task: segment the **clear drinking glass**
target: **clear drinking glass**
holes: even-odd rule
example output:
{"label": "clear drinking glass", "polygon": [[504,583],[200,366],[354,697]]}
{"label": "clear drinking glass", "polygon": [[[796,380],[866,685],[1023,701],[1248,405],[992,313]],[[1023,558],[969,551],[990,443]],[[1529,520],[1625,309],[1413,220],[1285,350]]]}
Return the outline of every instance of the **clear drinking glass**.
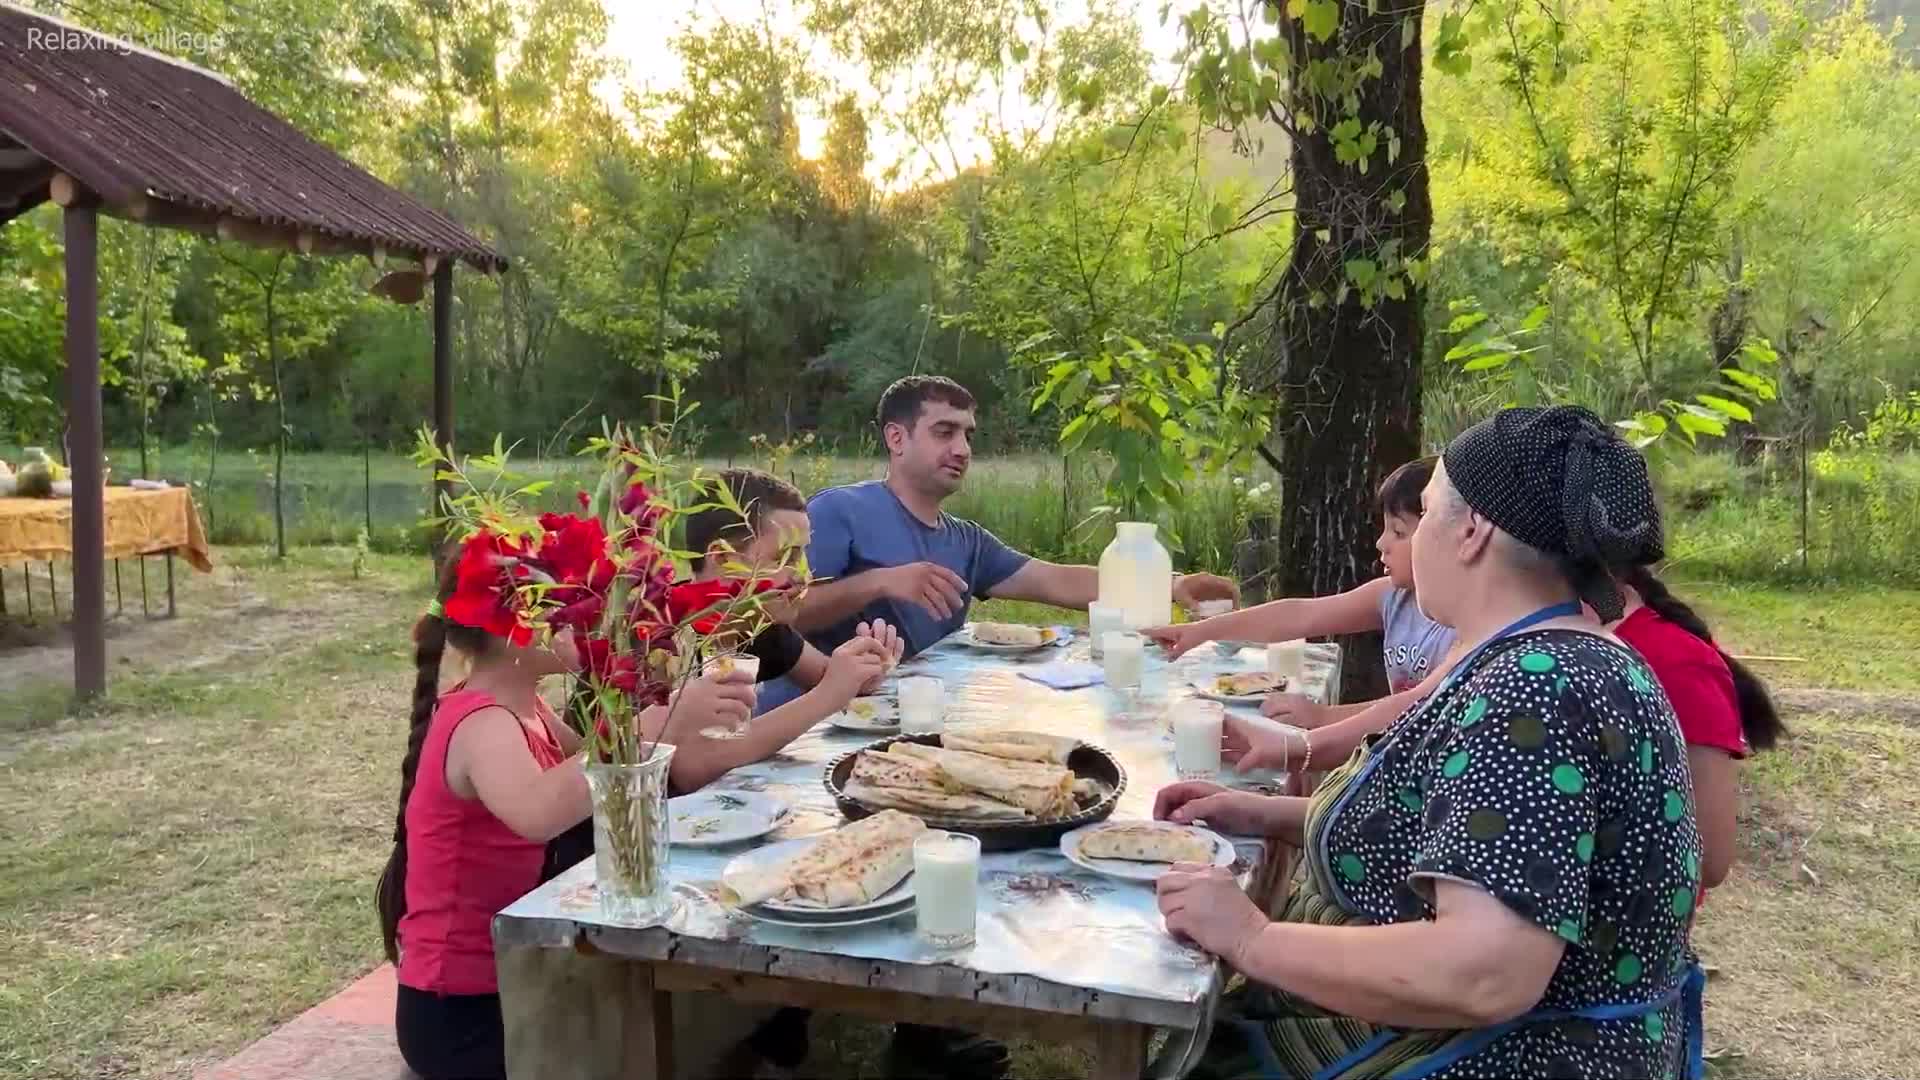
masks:
{"label": "clear drinking glass", "polygon": [[940,733],[944,727],[944,685],[939,678],[930,676],[910,676],[899,679],[899,698],[901,731],[903,735]]}
{"label": "clear drinking glass", "polygon": [[1176,773],[1180,779],[1214,779],[1220,771],[1225,709],[1221,703],[1207,700],[1190,700],[1180,704],[1174,713],[1173,726]]}
{"label": "clear drinking glass", "polygon": [[1130,632],[1110,631],[1103,636],[1103,670],[1108,685],[1117,690],[1131,690],[1140,688],[1144,664],[1144,638]]}
{"label": "clear drinking glass", "polygon": [[[749,683],[757,682],[760,663],[758,656],[746,655],[721,656],[706,663],[703,674],[718,681],[744,680]],[[745,738],[750,720],[736,725],[714,725],[701,729],[700,734],[704,738],[724,740]]]}
{"label": "clear drinking glass", "polygon": [[1283,681],[1285,689],[1298,691],[1304,679],[1305,641],[1301,639],[1270,644],[1267,649],[1267,661],[1268,673],[1278,681]]}
{"label": "clear drinking glass", "polygon": [[1100,659],[1104,654],[1104,637],[1107,633],[1125,630],[1125,613],[1118,605],[1095,603],[1088,607],[1090,652],[1093,659]]}
{"label": "clear drinking glass", "polygon": [[937,949],[965,948],[975,943],[980,865],[980,842],[975,836],[929,829],[916,838],[913,846],[915,904],[919,936]]}

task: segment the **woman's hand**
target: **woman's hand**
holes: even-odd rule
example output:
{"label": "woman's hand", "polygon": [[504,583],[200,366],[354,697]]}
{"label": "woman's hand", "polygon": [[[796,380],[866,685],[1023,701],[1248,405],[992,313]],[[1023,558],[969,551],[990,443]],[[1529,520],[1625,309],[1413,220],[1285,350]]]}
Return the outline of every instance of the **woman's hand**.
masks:
{"label": "woman's hand", "polygon": [[1267,797],[1255,793],[1233,790],[1209,781],[1183,781],[1162,788],[1155,797],[1154,818],[1188,825],[1201,820],[1217,830],[1242,835],[1266,835],[1271,824]]}
{"label": "woman's hand", "polygon": [[842,703],[850,702],[864,687],[879,681],[887,672],[889,655],[884,646],[872,637],[857,636],[840,645],[828,659],[827,669],[818,687]]}
{"label": "woman's hand", "polygon": [[1289,770],[1293,761],[1304,759],[1305,754],[1304,733],[1270,720],[1229,711],[1223,721],[1223,758],[1242,773],[1256,769]]}
{"label": "woman's hand", "polygon": [[1268,924],[1268,919],[1252,902],[1227,868],[1177,864],[1155,882],[1158,903],[1169,933],[1179,940],[1190,942],[1227,961],[1229,965],[1241,970],[1240,957]]}
{"label": "woman's hand", "polygon": [[1140,634],[1166,650],[1168,660],[1176,660],[1193,649],[1213,640],[1209,626],[1213,619],[1203,619],[1183,624],[1152,627],[1143,629]]}
{"label": "woman's hand", "polygon": [[1267,696],[1261,707],[1262,714],[1279,722],[1292,725],[1305,730],[1312,730],[1328,723],[1332,718],[1327,708],[1305,695],[1296,693],[1274,693]]}
{"label": "woman's hand", "polygon": [[870,639],[881,647],[885,661],[882,671],[859,688],[859,694],[871,694],[879,690],[887,673],[897,666],[903,656],[906,643],[895,627],[880,619],[869,622],[861,622],[856,629],[856,639]]}

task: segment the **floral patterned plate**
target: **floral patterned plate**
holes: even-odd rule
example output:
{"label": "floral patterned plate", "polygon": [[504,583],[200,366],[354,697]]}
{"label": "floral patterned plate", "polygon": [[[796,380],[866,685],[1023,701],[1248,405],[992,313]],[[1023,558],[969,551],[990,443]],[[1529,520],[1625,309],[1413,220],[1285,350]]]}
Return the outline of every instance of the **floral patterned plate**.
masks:
{"label": "floral patterned plate", "polygon": [[786,816],[788,807],[778,799],[763,793],[740,791],[705,791],[669,799],[668,804],[671,844],[690,847],[718,847],[756,839],[774,830]]}

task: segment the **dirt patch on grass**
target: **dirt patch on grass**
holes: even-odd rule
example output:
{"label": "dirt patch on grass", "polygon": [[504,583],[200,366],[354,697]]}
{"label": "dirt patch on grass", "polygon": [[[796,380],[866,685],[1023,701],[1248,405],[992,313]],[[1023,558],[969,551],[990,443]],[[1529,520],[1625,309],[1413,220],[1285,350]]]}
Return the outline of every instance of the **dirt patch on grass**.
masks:
{"label": "dirt patch on grass", "polygon": [[[109,696],[124,693],[130,684],[208,669],[248,669],[304,644],[334,639],[382,618],[428,580],[425,560],[382,560],[355,578],[351,551],[309,548],[282,565],[254,553],[225,551],[213,574],[203,575],[178,567],[179,616],[171,619],[147,619],[135,608],[107,622]],[[0,643],[0,684],[19,690],[10,701],[0,701],[0,732],[41,728],[58,722],[68,713],[73,655],[70,629],[66,624],[14,622],[9,645]],[[109,611],[114,605],[109,583]]]}
{"label": "dirt patch on grass", "polygon": [[1797,734],[1782,750],[1758,757],[1747,771],[1741,857],[1729,880],[1706,903],[1694,939],[1704,959],[1719,968],[1708,992],[1708,1046],[1719,1053],[1715,1073],[1722,1077],[1909,1076],[1920,1057],[1920,1032],[1910,1018],[1920,1014],[1920,957],[1911,946],[1920,935],[1920,731],[1884,717],[1826,714],[1794,717]]}
{"label": "dirt patch on grass", "polygon": [[1792,713],[1826,713],[1874,716],[1909,725],[1920,726],[1920,695],[1839,690],[1789,688],[1775,688],[1772,692],[1777,704]]}

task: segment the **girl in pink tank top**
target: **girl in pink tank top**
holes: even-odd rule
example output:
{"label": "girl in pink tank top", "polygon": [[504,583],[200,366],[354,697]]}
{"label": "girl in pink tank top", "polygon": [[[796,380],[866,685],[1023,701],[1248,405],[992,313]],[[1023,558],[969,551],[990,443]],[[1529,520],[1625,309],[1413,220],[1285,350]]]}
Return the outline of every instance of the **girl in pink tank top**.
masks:
{"label": "girl in pink tank top", "polygon": [[[442,617],[437,608],[421,619],[414,631],[417,670],[412,721],[402,777],[394,851],[380,881],[377,899],[388,956],[396,964],[400,986],[395,1018],[399,1047],[410,1068],[428,1080],[485,1080],[505,1076],[504,1041],[490,931],[492,916],[542,881],[548,842],[590,816],[589,794],[577,755],[581,742],[537,696],[541,679],[570,672],[578,660],[569,637],[556,638],[551,645],[521,647]],[[438,692],[442,659],[449,646],[471,659],[469,678],[443,695]],[[451,562],[440,595],[443,603],[454,585]]]}
{"label": "girl in pink tank top", "polygon": [[[414,628],[417,674],[393,850],[376,896],[387,954],[399,973],[396,1032],[403,1058],[425,1080],[491,1080],[505,1077],[504,1038],[490,929],[493,915],[592,850],[579,829],[592,813],[580,757],[581,741],[538,696],[541,680],[575,671],[580,661],[568,630],[548,643],[521,646],[441,614],[456,585],[458,560],[449,559],[441,578],[437,602]],[[701,680],[682,688],[682,723],[696,729],[710,723],[744,721],[752,708],[752,686]],[[439,691],[442,657],[449,646],[472,660],[468,678],[442,695]]]}

